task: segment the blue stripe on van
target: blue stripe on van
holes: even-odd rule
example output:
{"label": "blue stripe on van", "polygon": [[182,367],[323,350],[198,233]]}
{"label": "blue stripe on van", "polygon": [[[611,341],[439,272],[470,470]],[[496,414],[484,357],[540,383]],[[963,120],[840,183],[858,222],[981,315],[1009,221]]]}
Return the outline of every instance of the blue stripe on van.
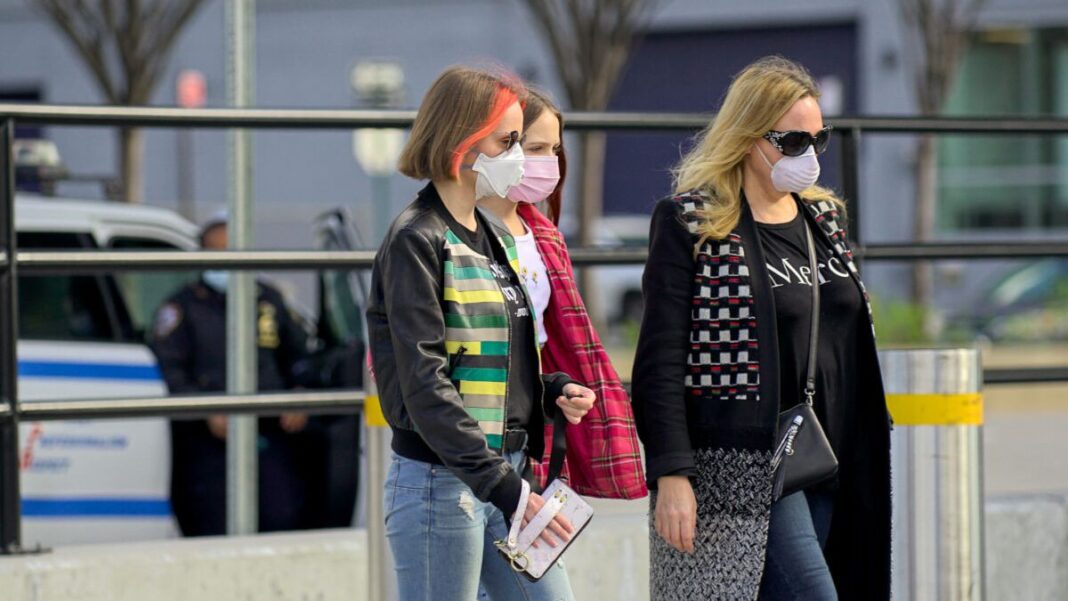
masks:
{"label": "blue stripe on van", "polygon": [[80,379],[91,379],[157,381],[162,379],[158,368],[154,365],[61,362],[45,361],[18,361],[18,375],[22,377],[42,377]]}
{"label": "blue stripe on van", "polygon": [[47,498],[22,498],[22,516],[27,517],[36,517],[40,518],[57,517],[65,518],[72,517],[112,517],[121,518],[168,517],[172,514],[168,499],[156,498],[74,498],[51,497]]}

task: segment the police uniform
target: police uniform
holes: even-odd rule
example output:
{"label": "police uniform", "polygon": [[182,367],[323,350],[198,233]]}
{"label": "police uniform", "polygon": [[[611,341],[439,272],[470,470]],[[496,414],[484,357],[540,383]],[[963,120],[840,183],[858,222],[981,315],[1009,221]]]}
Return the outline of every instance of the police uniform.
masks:
{"label": "police uniform", "polygon": [[[226,387],[226,296],[200,280],[182,288],[158,309],[154,323],[151,345],[171,394],[186,394],[224,392]],[[172,420],[171,504],[182,532],[186,536],[225,534],[226,529],[226,443],[212,435],[205,419]],[[288,434],[280,428],[278,416],[259,419],[259,531],[287,530],[308,527],[310,523],[307,494],[314,467],[309,468],[308,441],[303,433]],[[258,390],[273,391],[293,388],[293,367],[308,355],[307,334],[288,310],[280,293],[266,284],[258,283],[255,336],[258,353]]]}

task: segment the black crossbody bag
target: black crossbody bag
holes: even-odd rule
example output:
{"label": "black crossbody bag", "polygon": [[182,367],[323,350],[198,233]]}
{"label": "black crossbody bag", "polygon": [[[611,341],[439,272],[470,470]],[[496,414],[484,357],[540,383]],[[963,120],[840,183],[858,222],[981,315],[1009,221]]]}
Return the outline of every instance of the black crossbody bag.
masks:
{"label": "black crossbody bag", "polygon": [[773,501],[833,477],[838,472],[838,461],[813,408],[815,388],[820,312],[819,275],[814,241],[810,225],[805,221],[812,293],[812,306],[806,379],[803,391],[804,401],[778,415],[778,443],[772,459],[774,478]]}

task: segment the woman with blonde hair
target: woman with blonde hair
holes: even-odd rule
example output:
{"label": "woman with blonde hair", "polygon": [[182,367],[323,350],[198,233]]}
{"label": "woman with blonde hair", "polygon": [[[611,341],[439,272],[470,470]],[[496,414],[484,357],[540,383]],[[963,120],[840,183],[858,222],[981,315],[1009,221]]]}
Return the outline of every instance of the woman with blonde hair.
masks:
{"label": "woman with blonde hair", "polygon": [[[843,202],[818,184],[819,160],[830,140],[818,104],[819,90],[804,67],[777,56],[755,61],[734,78],[718,114],[677,169],[675,196],[659,201],[652,219],[649,258],[643,278],[645,305],[633,375],[633,401],[651,489],[651,594],[653,600],[887,600],[890,586],[890,535],[889,422],[866,294],[843,231]],[[837,467],[793,448],[823,431]],[[807,405],[816,418],[797,428],[779,427],[779,414]],[[800,483],[797,475],[818,469],[818,476]]]}

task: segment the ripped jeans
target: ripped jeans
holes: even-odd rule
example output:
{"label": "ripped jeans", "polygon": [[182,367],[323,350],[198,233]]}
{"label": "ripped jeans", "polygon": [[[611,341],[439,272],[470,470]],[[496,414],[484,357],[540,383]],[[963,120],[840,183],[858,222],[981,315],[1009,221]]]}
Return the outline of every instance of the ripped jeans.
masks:
{"label": "ripped jeans", "polygon": [[[492,543],[507,536],[507,524],[501,512],[491,504],[479,501],[470,488],[443,466],[411,460],[394,454],[385,487],[386,533],[395,561],[399,598],[405,601],[474,601],[480,591],[494,601],[575,601],[564,566],[559,562],[537,583],[513,571]],[[521,452],[506,455],[507,460],[519,471],[526,456]]]}

